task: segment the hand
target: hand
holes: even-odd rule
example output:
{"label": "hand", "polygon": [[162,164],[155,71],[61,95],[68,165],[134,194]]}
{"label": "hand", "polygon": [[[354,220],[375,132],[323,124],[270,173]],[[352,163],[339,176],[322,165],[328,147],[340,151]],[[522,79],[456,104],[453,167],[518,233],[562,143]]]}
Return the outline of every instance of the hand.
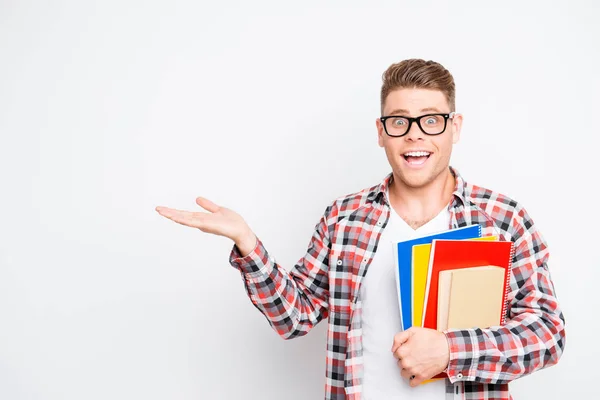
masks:
{"label": "hand", "polygon": [[196,228],[204,232],[221,236],[227,237],[233,240],[243,254],[248,254],[254,249],[256,242],[256,237],[242,217],[233,211],[224,207],[219,206],[205,198],[197,197],[196,203],[209,212],[194,212],[178,210],[160,206],[155,208],[159,214],[180,224]]}
{"label": "hand", "polygon": [[394,356],[398,361],[398,365],[401,369],[401,376],[409,380],[409,384],[413,387],[417,386],[423,381],[431,378],[445,370],[449,362],[449,346],[445,335],[441,332],[431,329],[414,327],[395,335],[392,350]]}

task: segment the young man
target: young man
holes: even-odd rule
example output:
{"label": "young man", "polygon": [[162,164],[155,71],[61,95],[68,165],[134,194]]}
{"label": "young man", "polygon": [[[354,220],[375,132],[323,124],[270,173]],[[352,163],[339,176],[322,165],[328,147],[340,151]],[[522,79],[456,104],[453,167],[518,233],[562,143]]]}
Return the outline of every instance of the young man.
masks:
{"label": "young man", "polygon": [[[302,336],[323,319],[328,318],[326,386],[326,399],[433,399],[452,398],[456,394],[465,399],[510,399],[508,382],[558,362],[565,345],[564,319],[556,298],[547,263],[549,253],[546,244],[522,206],[505,196],[468,183],[449,164],[453,144],[459,140],[463,116],[455,112],[455,87],[452,75],[437,62],[411,59],[390,66],[384,74],[381,95],[382,117],[376,120],[379,145],[384,148],[392,171],[380,184],[336,200],[328,207],[317,225],[306,254],[289,273],[276,263],[239,214],[201,198],[196,200],[208,213],[189,212],[157,207],[160,214],[176,222],[230,238],[235,242],[229,262],[241,272],[252,301],[267,318],[279,335],[286,339]],[[514,241],[514,247],[507,325],[481,329],[437,331],[415,327],[401,333],[393,268],[392,242],[474,224],[482,224],[482,235],[499,235],[501,240]],[[418,385],[441,372],[446,372],[449,379]]]}

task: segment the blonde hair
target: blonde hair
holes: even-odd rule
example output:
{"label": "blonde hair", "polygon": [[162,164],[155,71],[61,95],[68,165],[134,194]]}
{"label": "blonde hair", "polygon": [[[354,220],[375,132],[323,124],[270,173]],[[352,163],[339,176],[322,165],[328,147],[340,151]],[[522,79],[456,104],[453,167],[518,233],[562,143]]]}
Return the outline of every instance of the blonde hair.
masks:
{"label": "blonde hair", "polygon": [[381,112],[383,113],[384,104],[387,97],[391,91],[399,89],[411,88],[439,90],[444,94],[450,107],[451,112],[455,111],[455,84],[454,79],[450,72],[437,62],[420,59],[408,59],[391,65],[383,74],[382,78],[383,82],[381,90]]}

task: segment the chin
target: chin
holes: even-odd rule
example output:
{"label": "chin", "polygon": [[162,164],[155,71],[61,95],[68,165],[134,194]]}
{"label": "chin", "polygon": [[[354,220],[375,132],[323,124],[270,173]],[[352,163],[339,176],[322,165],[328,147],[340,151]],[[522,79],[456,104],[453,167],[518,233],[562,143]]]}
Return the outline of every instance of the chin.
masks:
{"label": "chin", "polygon": [[401,184],[409,188],[418,189],[426,187],[430,185],[437,180],[445,176],[446,168],[441,167],[438,165],[431,165],[418,169],[407,168],[403,165],[397,165],[395,169],[395,176],[399,179]]}
{"label": "chin", "polygon": [[408,179],[405,177],[401,177],[402,183],[406,186],[414,189],[418,189],[423,188],[427,186],[433,182],[433,178],[431,177],[408,177]]}
{"label": "chin", "polygon": [[417,173],[413,171],[406,173],[406,171],[398,171],[395,175],[399,180],[402,185],[415,189],[424,187],[431,183],[434,179],[434,176],[430,173],[426,173],[425,171],[421,171]]}

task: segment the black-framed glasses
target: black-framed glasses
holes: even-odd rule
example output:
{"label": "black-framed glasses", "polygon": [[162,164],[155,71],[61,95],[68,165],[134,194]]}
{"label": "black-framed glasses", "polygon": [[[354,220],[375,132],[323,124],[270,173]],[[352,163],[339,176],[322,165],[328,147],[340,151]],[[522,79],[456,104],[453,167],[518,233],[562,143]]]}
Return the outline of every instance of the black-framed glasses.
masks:
{"label": "black-framed glasses", "polygon": [[438,135],[444,132],[446,129],[448,119],[454,118],[455,112],[452,112],[447,114],[442,113],[428,114],[413,118],[411,117],[391,115],[379,117],[384,127],[386,134],[393,137],[400,137],[406,135],[409,131],[413,122],[416,122],[421,131],[428,135]]}

